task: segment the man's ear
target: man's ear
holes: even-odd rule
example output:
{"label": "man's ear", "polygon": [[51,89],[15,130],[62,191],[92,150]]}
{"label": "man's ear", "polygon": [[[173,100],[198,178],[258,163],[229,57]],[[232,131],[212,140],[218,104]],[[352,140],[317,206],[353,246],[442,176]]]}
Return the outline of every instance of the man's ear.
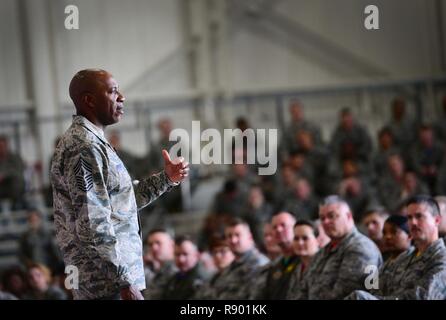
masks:
{"label": "man's ear", "polygon": [[83,97],[83,101],[84,103],[87,107],[92,108],[95,106],[95,97],[92,95],[88,93],[86,93]]}
{"label": "man's ear", "polygon": [[435,216],[434,217],[436,226],[439,226],[441,223],[442,218],[441,215],[437,215]]}
{"label": "man's ear", "polygon": [[353,218],[353,213],[350,211],[347,212],[347,218],[348,216],[349,220],[353,220],[351,221],[355,220]]}

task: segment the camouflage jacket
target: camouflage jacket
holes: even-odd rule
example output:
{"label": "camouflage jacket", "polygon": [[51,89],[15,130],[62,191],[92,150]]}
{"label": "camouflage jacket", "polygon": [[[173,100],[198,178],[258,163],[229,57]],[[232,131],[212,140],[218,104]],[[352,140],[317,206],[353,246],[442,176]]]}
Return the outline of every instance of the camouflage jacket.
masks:
{"label": "camouflage jacket", "polygon": [[57,147],[53,158],[51,170],[51,181],[53,186],[54,208],[54,220],[56,232],[56,239],[63,255],[65,264],[78,268],[78,286],[73,285],[73,295],[75,299],[94,299],[114,295],[123,287],[134,286],[141,290],[145,288],[145,284],[142,255],[142,243],[137,209],[146,206],[174,185],[163,172],[140,181],[135,188],[125,167],[113,148],[107,141],[102,130],[82,116],[74,116],[72,124],[63,136]]}
{"label": "camouflage jacket", "polygon": [[187,300],[196,298],[197,293],[210,278],[210,274],[204,270],[201,264],[198,263],[196,266],[187,272],[184,273],[179,271],[171,277],[167,283],[162,295],[162,300]]}
{"label": "camouflage jacket", "polygon": [[292,300],[295,299],[297,293],[306,275],[309,268],[309,265],[304,268],[302,262],[300,261],[294,269],[293,273],[291,276],[288,290],[285,298],[288,300]]}
{"label": "camouflage jacket", "polygon": [[286,299],[293,275],[296,271],[296,269],[299,265],[300,259],[298,256],[293,256],[288,258],[282,257],[268,268],[265,281],[262,288],[258,288],[256,293],[255,298],[261,300],[282,300]]}
{"label": "camouflage jacket", "polygon": [[398,300],[403,299],[407,299],[411,300],[418,299],[446,299],[446,285],[445,281],[446,269],[446,248],[442,239],[438,239],[427,248],[421,255],[417,256],[416,250],[402,254],[396,259],[391,270],[392,276],[387,276],[382,280],[380,276],[380,290],[371,293],[363,291],[356,291],[349,296],[348,299],[368,300],[383,299],[390,300],[394,299]]}
{"label": "camouflage jacket", "polygon": [[355,290],[365,288],[365,280],[368,275],[366,267],[370,265],[379,268],[382,264],[382,257],[380,252],[374,242],[362,234],[354,227],[352,231],[347,235],[334,247],[330,243],[318,252],[313,259],[305,277],[296,293],[292,298],[299,299],[322,299],[326,300],[335,299],[342,299]]}
{"label": "camouflage jacket", "polygon": [[213,299],[226,299],[231,300],[248,299],[252,297],[251,291],[254,286],[254,282],[260,273],[263,267],[268,263],[269,259],[254,248],[248,251],[231,263],[231,265],[224,270],[217,283],[215,283],[213,290]]}
{"label": "camouflage jacket", "polygon": [[165,290],[168,283],[174,274],[178,272],[178,270],[174,262],[175,261],[166,261],[159,270],[153,271],[153,275],[150,281],[147,286],[147,288],[144,293],[145,299],[150,300],[157,300],[162,299],[162,295],[164,290]]}

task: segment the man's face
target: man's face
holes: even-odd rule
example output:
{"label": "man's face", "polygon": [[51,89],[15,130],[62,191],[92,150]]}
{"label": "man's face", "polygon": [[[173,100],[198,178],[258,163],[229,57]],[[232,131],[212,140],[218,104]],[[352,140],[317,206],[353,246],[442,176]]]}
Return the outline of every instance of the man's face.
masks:
{"label": "man's face", "polygon": [[182,272],[187,272],[195,267],[199,260],[199,253],[196,247],[192,242],[188,241],[184,241],[181,245],[175,245],[175,262],[178,268]]}
{"label": "man's face", "polygon": [[243,224],[240,224],[235,226],[226,228],[225,233],[226,240],[228,244],[232,251],[236,254],[242,254],[253,248],[253,244],[254,246],[252,235],[250,231],[247,226]]}
{"label": "man's face", "polygon": [[148,245],[149,253],[155,261],[162,262],[172,260],[174,256],[174,242],[172,238],[167,234],[163,232],[158,232],[151,234],[148,238]]}
{"label": "man's face", "polygon": [[327,236],[333,239],[339,239],[343,237],[348,234],[351,230],[353,225],[352,215],[348,208],[344,205],[337,203],[328,205],[322,206],[319,211],[319,215],[321,223]]}
{"label": "man's face", "polygon": [[295,220],[289,213],[283,212],[276,215],[272,218],[272,226],[274,231],[274,235],[277,243],[281,248],[285,248],[291,245],[294,237],[293,228]]}
{"label": "man's face", "polygon": [[294,228],[294,235],[293,248],[296,255],[306,257],[310,257],[314,256],[317,252],[319,248],[319,243],[311,227],[307,225],[299,225]]}
{"label": "man's face", "polygon": [[38,268],[31,268],[29,272],[29,279],[31,287],[39,291],[41,291],[45,290],[48,285],[47,281],[43,272]]}
{"label": "man's face", "polygon": [[364,218],[363,223],[366,228],[368,237],[373,240],[376,241],[381,240],[383,235],[382,233],[383,227],[385,220],[379,213],[373,213],[369,214]]}
{"label": "man's face", "polygon": [[227,246],[219,246],[212,249],[212,256],[215,264],[219,270],[221,270],[227,267],[231,264],[234,259],[234,255],[230,248]]}
{"label": "man's face", "polygon": [[305,200],[311,197],[311,188],[307,180],[303,179],[299,179],[297,183],[296,184],[296,194],[298,198],[298,199]]}
{"label": "man's face", "polygon": [[264,199],[263,194],[260,188],[253,188],[250,190],[249,197],[249,202],[254,208],[258,208],[259,207],[264,203]]}
{"label": "man's face", "polygon": [[404,231],[393,224],[388,222],[385,222],[383,230],[383,236],[385,247],[391,252],[400,252],[404,251],[408,249],[410,245],[410,236]]}
{"label": "man's face", "polygon": [[412,204],[408,206],[407,211],[407,215],[410,232],[411,236],[415,243],[419,242],[424,243],[430,243],[434,241],[438,236],[438,229],[441,219],[439,215],[435,216],[431,215],[431,210],[427,204],[424,203],[420,204]]}
{"label": "man's face", "polygon": [[393,175],[398,176],[402,175],[404,170],[404,166],[402,160],[399,156],[395,155],[388,157],[388,165],[390,170]]}
{"label": "man's face", "polygon": [[272,254],[281,253],[281,250],[276,241],[274,234],[271,224],[270,225],[269,223],[264,225],[263,234],[263,238],[265,246],[266,249],[269,254]]}
{"label": "man's face", "polygon": [[124,106],[123,104],[125,100],[124,96],[119,91],[119,85],[110,73],[101,73],[97,79],[95,88],[93,88],[91,93],[93,97],[91,103],[93,107],[93,111],[100,122],[104,126],[116,123],[120,121],[124,113]]}

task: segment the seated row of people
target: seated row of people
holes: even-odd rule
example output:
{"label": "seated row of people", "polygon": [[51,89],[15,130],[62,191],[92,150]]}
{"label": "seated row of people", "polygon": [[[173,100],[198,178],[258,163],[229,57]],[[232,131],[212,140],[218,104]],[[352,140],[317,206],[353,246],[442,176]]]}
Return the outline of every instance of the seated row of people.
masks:
{"label": "seated row of people", "polygon": [[[285,211],[277,212],[265,226],[265,256],[256,247],[248,223],[239,218],[232,219],[224,228],[224,237],[214,236],[209,248],[216,268],[212,277],[204,270],[197,247],[190,238],[180,238],[168,255],[160,255],[153,247],[158,237],[172,248],[173,239],[164,229],[149,234],[149,252],[156,268],[151,269],[154,274],[148,281],[149,285],[145,295],[147,299],[377,299],[446,299],[446,249],[443,239],[439,237],[439,228],[441,220],[440,209],[437,202],[429,196],[414,196],[405,203],[406,215],[389,215],[382,226],[383,244],[380,248],[374,241],[357,230],[349,204],[338,196],[328,196],[319,205],[319,226],[311,220],[296,220],[295,216]],[[176,269],[173,265],[175,259]]]}

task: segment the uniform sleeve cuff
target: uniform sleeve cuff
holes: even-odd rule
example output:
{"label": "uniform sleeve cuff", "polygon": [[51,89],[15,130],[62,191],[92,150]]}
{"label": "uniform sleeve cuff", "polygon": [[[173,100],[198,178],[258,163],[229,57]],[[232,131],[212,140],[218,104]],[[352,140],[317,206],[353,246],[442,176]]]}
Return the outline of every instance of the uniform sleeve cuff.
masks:
{"label": "uniform sleeve cuff", "polygon": [[165,175],[165,180],[169,186],[173,187],[175,186],[177,186],[181,183],[179,182],[175,182],[171,181],[166,172],[164,170],[163,172],[164,177]]}

